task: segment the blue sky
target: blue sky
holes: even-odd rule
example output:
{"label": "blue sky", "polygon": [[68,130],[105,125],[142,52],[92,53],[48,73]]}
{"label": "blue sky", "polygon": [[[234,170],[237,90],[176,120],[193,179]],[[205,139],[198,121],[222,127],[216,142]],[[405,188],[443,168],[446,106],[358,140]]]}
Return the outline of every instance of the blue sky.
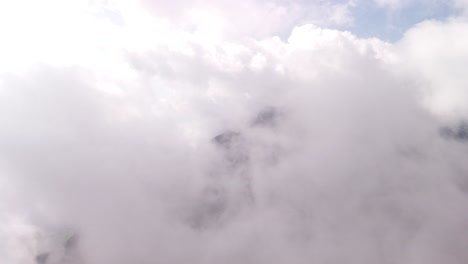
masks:
{"label": "blue sky", "polygon": [[458,15],[462,12],[453,6],[449,1],[426,1],[423,3],[416,1],[397,8],[390,8],[379,6],[375,1],[362,1],[352,8],[352,14],[355,22],[348,29],[358,36],[366,38],[369,37],[377,37],[383,40],[393,42],[399,40],[407,29],[425,20],[438,20],[443,21],[452,16]]}
{"label": "blue sky", "polygon": [[407,29],[425,20],[436,20],[443,21],[452,16],[459,14],[460,10],[455,8],[447,2],[434,1],[434,3],[426,3],[414,2],[400,8],[387,8],[379,6],[374,2],[367,1],[356,6],[353,10],[355,24],[351,27],[351,31],[360,37],[377,37],[383,40],[393,42],[399,40]]}

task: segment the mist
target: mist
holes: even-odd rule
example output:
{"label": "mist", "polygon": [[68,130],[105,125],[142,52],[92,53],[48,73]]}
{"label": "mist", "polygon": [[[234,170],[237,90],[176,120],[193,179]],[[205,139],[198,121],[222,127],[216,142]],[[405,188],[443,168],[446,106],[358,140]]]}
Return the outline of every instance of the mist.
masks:
{"label": "mist", "polygon": [[[361,38],[344,29],[332,29],[334,25],[353,22],[349,10],[359,2],[293,3],[250,1],[237,9],[225,3],[175,1],[173,5],[152,1],[93,2],[90,6],[76,2],[72,8],[47,9],[58,4],[50,0],[38,11],[52,20],[16,10],[19,36],[2,30],[8,41],[0,47],[4,59],[0,66],[0,263],[10,264],[243,263],[352,263],[448,264],[466,263],[468,239],[468,167],[467,128],[468,78],[464,71],[468,59],[467,19],[461,15],[442,21],[425,21],[408,29],[399,41],[391,43],[374,38]],[[264,19],[252,18],[262,10],[280,10]],[[317,14],[323,13],[337,15],[332,21]],[[307,17],[303,10],[322,10]],[[36,30],[44,34],[34,42]],[[455,5],[461,9],[465,4],[458,0]],[[61,25],[50,22],[60,18]]]}

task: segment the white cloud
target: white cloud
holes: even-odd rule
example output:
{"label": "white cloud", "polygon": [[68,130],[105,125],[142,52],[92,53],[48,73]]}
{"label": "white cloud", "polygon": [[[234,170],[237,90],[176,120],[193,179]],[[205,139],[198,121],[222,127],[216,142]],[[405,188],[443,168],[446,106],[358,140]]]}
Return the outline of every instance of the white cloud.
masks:
{"label": "white cloud", "polygon": [[468,58],[468,38],[463,37],[468,34],[468,23],[463,19],[454,19],[445,23],[433,21],[427,21],[416,26],[407,32],[405,36],[399,44],[405,59],[405,64],[412,70],[418,74],[418,79],[422,84],[425,95],[425,104],[436,114],[450,118],[468,118],[468,80],[463,70],[467,66],[466,62]]}
{"label": "white cloud", "polygon": [[[300,1],[295,3],[175,1],[161,10],[159,1],[145,2],[147,9],[132,1],[106,2],[101,0],[90,8],[64,9],[62,25],[41,21],[37,13],[3,19],[26,25],[17,27],[26,34],[16,38],[16,31],[3,26],[2,32],[11,38],[2,51],[13,63],[19,55],[21,64],[2,63],[0,81],[0,263],[36,264],[37,257],[48,258],[47,264],[84,262],[88,264],[107,263],[312,263],[464,263],[467,256],[462,245],[466,244],[466,152],[462,143],[439,137],[440,116],[464,117],[466,92],[463,72],[465,57],[465,22],[457,19],[446,23],[426,22],[411,29],[400,42],[394,45],[375,39],[361,39],[349,32],[329,29],[322,26],[331,22],[327,18],[318,24],[295,25],[299,21],[320,17],[303,15]],[[39,33],[45,34],[39,45],[14,45]],[[320,7],[333,13],[332,3],[306,5],[305,11]],[[50,26],[29,28],[28,15]],[[70,229],[80,235],[76,243],[68,239]],[[287,38],[272,35],[290,29]],[[350,17],[341,8],[337,17]],[[333,23],[350,23],[351,19],[339,19]]]}

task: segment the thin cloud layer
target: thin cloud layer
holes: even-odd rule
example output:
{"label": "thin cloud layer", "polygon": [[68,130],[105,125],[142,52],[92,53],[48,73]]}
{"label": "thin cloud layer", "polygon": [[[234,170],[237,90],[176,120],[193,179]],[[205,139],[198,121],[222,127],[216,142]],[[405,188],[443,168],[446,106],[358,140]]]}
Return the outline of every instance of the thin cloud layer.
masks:
{"label": "thin cloud layer", "polygon": [[[463,139],[467,92],[463,73],[467,23],[462,17],[444,22],[429,21],[416,25],[397,43],[387,43],[376,38],[362,39],[346,31],[335,30],[314,24],[296,25],[302,18],[302,4],[246,2],[246,14],[254,14],[266,5],[288,11],[295,4],[300,12],[282,26],[283,16],[240,22],[242,13],[229,3],[177,1],[163,9],[157,1],[138,4],[118,0],[63,10],[64,26],[52,24],[45,29],[49,37],[27,45],[20,41],[35,39],[29,34],[17,39],[11,30],[2,32],[13,38],[1,50],[13,64],[1,63],[0,94],[0,263],[23,264],[174,263],[425,263],[466,263],[467,184],[466,143]],[[256,35],[257,23],[270,24],[273,28]],[[188,27],[192,10],[199,10],[198,23]],[[294,26],[285,38],[272,35]],[[316,5],[325,9],[338,4],[324,1]],[[28,21],[20,30],[30,33],[29,25]]]}

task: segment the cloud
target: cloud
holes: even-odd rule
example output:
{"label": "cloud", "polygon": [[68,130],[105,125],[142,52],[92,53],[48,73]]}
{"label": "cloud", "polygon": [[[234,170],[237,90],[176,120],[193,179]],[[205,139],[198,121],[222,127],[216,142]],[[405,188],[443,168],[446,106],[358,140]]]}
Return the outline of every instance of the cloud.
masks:
{"label": "cloud", "polygon": [[330,25],[337,26],[350,26],[353,21],[351,10],[355,4],[355,0],[341,1],[305,1],[301,0],[287,1],[278,1],[248,0],[241,3],[234,3],[230,1],[174,1],[169,4],[158,1],[143,1],[144,6],[148,8],[152,14],[165,18],[181,27],[190,28],[202,28],[206,26],[203,21],[208,18],[212,17],[216,17],[217,21],[216,25],[223,25],[223,33],[225,38],[252,36],[256,38],[264,38],[273,35],[279,35],[286,36],[293,27],[298,24],[311,23],[318,24],[322,26]]}
{"label": "cloud", "polygon": [[402,7],[402,6],[404,3],[404,1],[400,0],[375,0],[375,1],[379,6],[391,8],[393,9]]}
{"label": "cloud", "polygon": [[459,7],[464,8],[468,7],[468,1],[464,0],[454,0],[453,2],[455,6]]}
{"label": "cloud", "polygon": [[467,96],[467,79],[461,69],[464,67],[467,55],[466,44],[466,39],[462,36],[467,33],[468,25],[464,19],[453,19],[445,23],[434,21],[423,22],[409,30],[399,45],[402,50],[407,66],[413,70],[418,76],[419,81],[424,83],[425,104],[430,108],[433,113],[448,118],[467,118],[466,100]]}
{"label": "cloud", "polygon": [[[461,18],[446,22],[428,21],[415,26],[395,45],[374,38],[362,39],[347,31],[335,30],[314,24],[296,25],[303,18],[302,13],[291,13],[296,3],[245,2],[239,6],[226,2],[195,2],[176,1],[161,10],[158,2],[143,2],[145,9],[134,2],[121,1],[70,10],[63,25],[45,29],[49,37],[40,41],[40,46],[14,44],[33,37],[13,38],[1,53],[23,59],[16,65],[2,64],[0,81],[0,262],[16,264],[175,263],[391,263],[464,263],[467,256],[462,245],[466,244],[466,146],[463,140],[453,140],[463,126],[456,122],[465,117],[463,64],[465,51],[463,39],[466,23]],[[266,6],[279,11],[269,18],[265,8],[257,18],[253,14]],[[42,27],[30,29],[29,24],[21,28],[31,34]],[[280,23],[287,14],[295,14],[285,25]],[[287,37],[273,36],[291,27]],[[333,3],[323,2],[321,7],[328,10]]]}
{"label": "cloud", "polygon": [[380,7],[384,7],[390,9],[394,11],[410,6],[417,6],[417,9],[421,9],[431,13],[437,12],[436,8],[441,8],[445,5],[451,5],[460,6],[459,0],[449,1],[434,0],[430,1],[420,0],[409,0],[405,1],[401,0],[377,0],[373,1]]}

